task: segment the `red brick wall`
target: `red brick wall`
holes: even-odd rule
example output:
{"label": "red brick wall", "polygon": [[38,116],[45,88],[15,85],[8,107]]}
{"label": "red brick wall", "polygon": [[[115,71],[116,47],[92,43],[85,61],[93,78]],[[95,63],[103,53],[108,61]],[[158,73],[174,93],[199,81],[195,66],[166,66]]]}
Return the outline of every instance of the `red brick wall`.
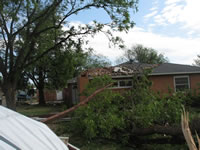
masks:
{"label": "red brick wall", "polygon": [[45,100],[46,102],[49,101],[55,101],[56,99],[56,91],[54,90],[45,90],[44,93]]}
{"label": "red brick wall", "polygon": [[174,83],[173,76],[151,76],[148,78],[152,81],[152,85],[151,89],[156,92],[160,91],[158,92],[162,93],[167,93],[169,92],[169,88],[171,88],[174,92]]}
{"label": "red brick wall", "polygon": [[[51,101],[56,101],[57,99],[57,97],[56,90],[51,90],[45,89],[44,92],[44,97],[46,102]],[[69,99],[69,95],[72,93],[70,93],[68,88],[64,88],[62,91],[63,99],[64,101]],[[37,98],[39,102],[39,93],[37,89]]]}
{"label": "red brick wall", "polygon": [[190,75],[190,85],[191,89],[196,89],[200,88],[200,86],[198,86],[200,83],[200,74],[194,74]]}
{"label": "red brick wall", "polygon": [[[174,92],[174,76],[185,76],[183,75],[165,75],[163,76],[150,76],[149,78],[152,82],[152,90],[161,92],[162,93],[168,93],[169,91],[168,92],[169,86]],[[200,83],[200,74],[189,74],[191,75],[187,75],[189,76],[190,84],[190,88],[193,89],[198,89],[198,83]]]}
{"label": "red brick wall", "polygon": [[[169,88],[173,90],[171,91],[174,91],[174,76],[185,76],[183,75],[161,75],[159,76],[150,76],[149,78],[152,82],[152,87],[151,87],[153,91],[163,93],[167,93],[169,92]],[[198,89],[198,82],[200,85],[200,74],[191,74],[189,75],[190,81],[190,88],[193,89]],[[79,93],[83,93],[82,92],[87,84],[88,84],[89,80],[87,77],[79,77],[78,80],[78,85]],[[114,91],[118,91],[122,92],[127,90],[129,89],[113,89]],[[83,96],[80,96],[80,101],[84,100],[87,97]]]}

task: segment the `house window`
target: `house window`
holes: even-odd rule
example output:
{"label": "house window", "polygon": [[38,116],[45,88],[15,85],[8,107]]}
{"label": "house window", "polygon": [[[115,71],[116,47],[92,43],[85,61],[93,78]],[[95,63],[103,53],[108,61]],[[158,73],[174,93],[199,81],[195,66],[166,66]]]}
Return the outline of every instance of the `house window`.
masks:
{"label": "house window", "polygon": [[116,80],[113,85],[112,88],[128,88],[132,87],[132,80]]}
{"label": "house window", "polygon": [[189,76],[175,76],[174,79],[175,91],[183,91],[190,88]]}

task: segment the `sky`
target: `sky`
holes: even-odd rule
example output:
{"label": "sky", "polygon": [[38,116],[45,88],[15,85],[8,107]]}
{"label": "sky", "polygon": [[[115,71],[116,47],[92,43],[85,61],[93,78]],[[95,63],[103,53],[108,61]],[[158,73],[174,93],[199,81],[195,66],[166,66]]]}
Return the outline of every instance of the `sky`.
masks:
{"label": "sky", "polygon": [[[133,46],[137,44],[142,44],[143,46],[155,49],[158,53],[162,53],[171,63],[186,64],[192,65],[200,52],[200,16],[199,18],[200,10],[199,8],[200,4],[200,0],[139,0],[138,8],[138,12],[131,16],[136,24],[128,33],[122,32],[114,33],[123,39],[125,44],[127,48],[131,48]],[[109,47],[109,43],[108,40],[104,34],[100,33],[93,37],[86,37],[89,41],[88,46],[93,47],[96,54],[100,54],[105,56],[114,64],[117,58],[123,55],[123,50],[121,50],[116,47]],[[76,16],[71,17],[69,21],[76,23],[88,23],[95,19],[99,21],[105,22],[109,22],[109,16],[101,10],[90,10],[82,13]]]}

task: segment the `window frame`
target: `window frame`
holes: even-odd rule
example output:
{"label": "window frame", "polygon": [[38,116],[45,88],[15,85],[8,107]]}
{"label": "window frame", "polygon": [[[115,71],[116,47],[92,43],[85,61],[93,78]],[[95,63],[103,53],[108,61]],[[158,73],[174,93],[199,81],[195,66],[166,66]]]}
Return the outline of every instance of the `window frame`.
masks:
{"label": "window frame", "polygon": [[[117,86],[113,87],[110,87],[110,89],[119,89],[128,88],[132,88],[133,87],[133,83],[132,79],[121,79],[117,80],[114,80],[114,82],[117,82]],[[120,81],[131,81],[131,86],[120,86]]]}
{"label": "window frame", "polygon": [[[188,89],[192,88],[190,86],[190,76],[189,75],[185,75],[183,76],[174,76],[174,89],[176,93],[177,91],[177,87],[176,89],[177,83],[176,85],[176,79],[181,78],[187,78],[188,82],[187,81]],[[177,84],[179,85],[187,85],[185,84]]]}

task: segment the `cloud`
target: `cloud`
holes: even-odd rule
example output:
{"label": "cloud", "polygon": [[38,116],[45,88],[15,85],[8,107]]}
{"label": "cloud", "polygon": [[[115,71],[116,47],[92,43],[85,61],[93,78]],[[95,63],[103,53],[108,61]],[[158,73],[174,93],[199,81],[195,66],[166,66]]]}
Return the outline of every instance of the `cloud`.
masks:
{"label": "cloud", "polygon": [[154,11],[158,9],[158,8],[159,7],[155,6],[151,8],[150,7],[150,11]]}
{"label": "cloud", "polygon": [[[114,34],[122,37],[124,41],[126,46],[129,48],[136,44],[141,44],[147,47],[150,47],[155,49],[160,53],[164,54],[165,56],[169,58],[170,62],[174,63],[187,64],[191,64],[194,62],[193,61],[200,52],[200,38],[192,38],[171,37],[165,36],[146,31],[144,29],[137,27],[136,27],[132,29],[127,33],[123,32],[118,32]],[[105,36],[105,35],[101,34],[97,34],[94,38],[90,38],[89,41],[89,46],[93,47],[96,52],[97,53],[101,54],[107,57],[114,63],[116,59],[123,54],[123,51],[113,47],[110,48],[108,45],[108,41]]]}
{"label": "cloud", "polygon": [[170,5],[168,4],[172,4],[183,1],[184,0],[166,0],[165,3],[165,4]]}
{"label": "cloud", "polygon": [[185,30],[185,29],[189,30],[193,30],[196,32],[200,33],[200,16],[199,18],[200,11],[199,7],[200,5],[200,1],[198,0],[166,0],[164,4],[164,7],[160,9],[160,11],[156,14],[160,14],[158,15],[153,15],[148,18],[150,18],[154,20],[157,25],[164,25],[164,26],[168,25],[179,24],[180,28]]}
{"label": "cloud", "polygon": [[[200,38],[196,37],[197,38],[191,37],[187,38],[179,37],[170,37],[165,35],[157,34],[143,28],[135,26],[134,28],[130,29],[128,33],[124,32],[113,32],[114,35],[119,36],[124,40],[124,44],[125,44],[127,48],[131,48],[133,45],[140,44],[144,45],[145,47],[149,47],[153,48],[164,55],[165,56],[169,58],[170,62],[174,63],[187,64],[193,64],[194,60],[200,52]],[[122,50],[117,47],[110,47],[109,45],[109,41],[105,34],[100,32],[94,36],[87,36],[83,38],[86,38],[84,39],[89,41],[88,45],[85,45],[86,48],[91,47],[94,49],[96,54],[100,54],[107,57],[113,64],[117,58],[123,55],[123,50]],[[83,23],[75,22],[71,23],[76,26],[81,25],[79,24],[84,25]],[[195,32],[188,32],[188,34],[192,34]],[[151,25],[154,26],[154,24]],[[108,27],[105,28],[108,29]]]}
{"label": "cloud", "polygon": [[156,15],[158,11],[156,10],[155,10],[150,13],[144,16],[145,19],[147,19],[151,17]]}

